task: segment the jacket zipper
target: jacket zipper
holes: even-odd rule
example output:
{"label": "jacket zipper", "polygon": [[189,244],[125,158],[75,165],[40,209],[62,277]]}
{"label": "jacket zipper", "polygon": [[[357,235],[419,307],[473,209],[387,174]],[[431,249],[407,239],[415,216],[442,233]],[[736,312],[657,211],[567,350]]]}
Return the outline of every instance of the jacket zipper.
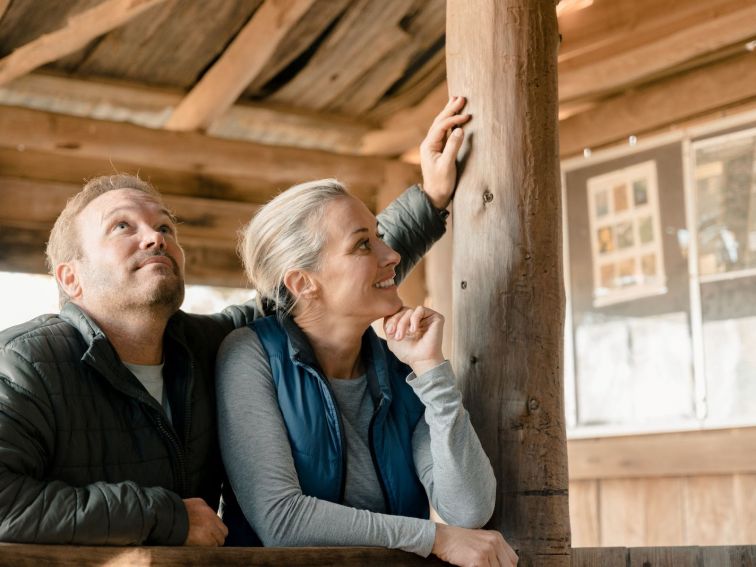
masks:
{"label": "jacket zipper", "polygon": [[394,513],[393,508],[389,499],[387,489],[384,481],[383,474],[378,462],[374,446],[374,427],[375,421],[383,405],[384,399],[381,397],[379,404],[375,411],[374,411],[369,424],[369,443],[371,456],[384,500],[386,508],[386,513],[390,514]]}

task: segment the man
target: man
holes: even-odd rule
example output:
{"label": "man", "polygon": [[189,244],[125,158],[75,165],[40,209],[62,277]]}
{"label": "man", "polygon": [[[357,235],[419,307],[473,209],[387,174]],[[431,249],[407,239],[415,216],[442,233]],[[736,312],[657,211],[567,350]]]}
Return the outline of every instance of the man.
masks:
{"label": "man", "polygon": [[[213,375],[217,346],[230,331],[259,315],[251,305],[231,307],[213,316],[190,315],[178,310],[184,296],[184,254],[178,242],[175,221],[156,190],[135,176],[117,175],[93,179],[68,204],[55,223],[47,248],[48,262],[61,294],[61,314],[46,315],[0,333],[0,542],[132,545],[223,545],[227,531],[216,513],[223,470],[217,445]],[[401,278],[444,231],[444,215],[437,210],[447,205],[454,185],[455,161],[463,136],[445,137],[448,130],[465,122],[470,116],[459,114],[465,99],[453,99],[435,121],[423,146],[423,173],[428,193],[413,187],[378,217],[387,241],[404,256],[396,274]]]}

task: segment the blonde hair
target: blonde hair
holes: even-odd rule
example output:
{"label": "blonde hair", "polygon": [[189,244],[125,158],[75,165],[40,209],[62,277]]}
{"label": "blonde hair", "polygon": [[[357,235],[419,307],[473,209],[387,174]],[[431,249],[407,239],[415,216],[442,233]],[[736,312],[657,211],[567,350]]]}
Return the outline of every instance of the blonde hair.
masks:
{"label": "blonde hair", "polygon": [[321,223],[326,206],[335,199],[350,196],[345,187],[335,179],[323,179],[296,185],[281,193],[260,209],[240,233],[239,251],[248,279],[257,293],[256,300],[261,310],[268,302],[281,316],[291,312],[296,303],[296,299],[285,286],[284,279],[289,270],[317,270],[326,237]]}
{"label": "blonde hair", "polygon": [[[81,211],[96,198],[112,190],[125,189],[132,189],[146,193],[152,197],[159,203],[164,206],[161,194],[148,182],[136,176],[122,173],[112,175],[96,177],[88,181],[80,192],[67,201],[66,205],[54,223],[46,248],[46,261],[49,272],[55,278],[55,269],[59,264],[82,258],[82,249],[75,221]],[[58,284],[60,308],[71,299]]]}

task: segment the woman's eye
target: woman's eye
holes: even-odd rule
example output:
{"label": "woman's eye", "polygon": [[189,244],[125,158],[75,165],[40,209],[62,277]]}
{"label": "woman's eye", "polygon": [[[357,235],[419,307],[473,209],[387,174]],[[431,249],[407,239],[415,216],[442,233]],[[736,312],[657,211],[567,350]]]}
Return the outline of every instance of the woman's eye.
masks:
{"label": "woman's eye", "polygon": [[361,241],[358,245],[358,249],[365,250],[370,250],[370,243],[368,239],[366,239]]}
{"label": "woman's eye", "polygon": [[385,240],[385,234],[381,232],[377,232],[376,235],[378,239],[382,241]]}

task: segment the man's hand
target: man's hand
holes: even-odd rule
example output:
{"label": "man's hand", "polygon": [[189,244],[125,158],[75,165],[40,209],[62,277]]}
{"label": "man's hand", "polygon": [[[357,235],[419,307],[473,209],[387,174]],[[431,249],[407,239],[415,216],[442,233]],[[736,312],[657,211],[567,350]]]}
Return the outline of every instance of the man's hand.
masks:
{"label": "man's hand", "polygon": [[513,567],[517,565],[518,557],[499,532],[490,530],[474,529],[468,529],[440,524],[436,525],[436,536],[432,550],[432,553],[444,561],[462,567],[484,566],[499,567]]}
{"label": "man's hand", "polygon": [[184,545],[189,546],[222,546],[228,533],[228,529],[218,516],[216,512],[201,498],[192,498],[183,500],[188,514],[189,526],[188,534]]}
{"label": "man's hand", "polygon": [[420,157],[423,180],[423,188],[435,207],[439,209],[445,209],[451,200],[456,183],[456,157],[464,139],[464,133],[461,126],[470,119],[470,114],[460,114],[466,102],[465,97],[452,97],[442,111],[437,115],[420,147]]}

